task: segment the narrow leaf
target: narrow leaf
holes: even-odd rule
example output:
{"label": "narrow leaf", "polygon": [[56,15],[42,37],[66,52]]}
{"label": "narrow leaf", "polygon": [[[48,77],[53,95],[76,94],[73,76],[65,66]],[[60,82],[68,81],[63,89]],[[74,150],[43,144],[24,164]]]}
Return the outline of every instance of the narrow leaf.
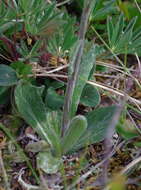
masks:
{"label": "narrow leaf", "polygon": [[72,118],[75,114],[77,110],[78,105],[80,101],[80,99],[82,92],[87,80],[88,80],[89,75],[91,70],[92,69],[94,64],[95,64],[95,56],[96,58],[95,51],[95,46],[93,46],[88,52],[84,57],[83,55],[82,61],[80,65],[79,75],[76,85],[76,87],[75,87],[72,99],[71,109],[71,113],[70,114]]}
{"label": "narrow leaf", "polygon": [[16,25],[16,22],[6,22],[6,23],[0,26],[0,33],[3,33],[7,30],[11,28],[15,25]]}

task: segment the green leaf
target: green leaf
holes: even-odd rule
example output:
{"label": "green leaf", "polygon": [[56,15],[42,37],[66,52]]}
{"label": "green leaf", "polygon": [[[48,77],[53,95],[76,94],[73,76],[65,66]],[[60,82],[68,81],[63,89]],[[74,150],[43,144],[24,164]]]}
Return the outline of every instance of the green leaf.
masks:
{"label": "green leaf", "polygon": [[38,53],[37,53],[42,44],[42,40],[37,40],[33,46],[30,52],[29,51],[29,55],[27,56],[28,60],[30,58],[38,55]]}
{"label": "green leaf", "polygon": [[8,101],[9,97],[9,87],[1,86],[0,87],[0,104],[4,104]]}
{"label": "green leaf", "polygon": [[[123,12],[125,16],[127,19],[128,20],[130,20],[136,16],[137,16],[137,21],[135,25],[136,28],[140,27],[141,19],[141,15],[139,10],[137,6],[133,6],[133,0],[132,2],[128,1],[119,1],[118,5],[121,12]],[[139,0],[138,3],[141,3],[141,1]]]}
{"label": "green leaf", "polygon": [[51,129],[51,134],[50,138],[52,139],[52,149],[54,153],[54,155],[59,156],[60,156],[61,152],[61,124],[62,112],[60,111],[56,112],[58,111],[54,111],[50,112],[47,112],[47,121],[49,128],[50,131]]}
{"label": "green leaf", "polygon": [[53,174],[57,172],[59,169],[61,165],[62,161],[61,159],[56,157],[52,156],[51,152],[40,152],[37,156],[37,167],[38,169],[42,169],[45,173],[49,174]]}
{"label": "green leaf", "polygon": [[0,86],[11,86],[17,84],[18,80],[16,73],[12,68],[6,65],[2,64],[0,64]]}
{"label": "green leaf", "polygon": [[8,22],[4,23],[4,24],[0,26],[0,33],[4,33],[6,31],[10,28],[14,26],[15,24],[16,26],[16,22]]}
{"label": "green leaf", "polygon": [[24,63],[20,61],[15,61],[17,62],[13,62],[11,65],[12,68],[17,72],[19,76],[25,78],[30,74],[32,74],[32,66],[28,64],[24,64]]}
{"label": "green leaf", "polygon": [[87,121],[85,117],[80,115],[79,115],[75,117],[71,120],[69,127],[64,136],[62,142],[62,149],[63,153],[66,153],[72,149],[73,147],[77,142],[82,135],[86,131],[87,125]]}
{"label": "green leaf", "polygon": [[56,80],[52,82],[51,82],[50,86],[54,88],[54,89],[58,89],[63,87],[65,84],[65,83],[61,81],[56,81]]}
{"label": "green leaf", "polygon": [[57,29],[64,24],[64,22],[62,18],[63,14],[62,11],[56,10],[56,8],[55,3],[49,4],[46,1],[42,0],[38,0],[38,4],[37,1],[33,1],[31,2],[29,7],[29,4],[25,6],[22,5],[21,4],[21,8],[23,6],[23,10],[22,13],[25,25],[26,31],[31,34],[34,35],[38,35],[47,37],[52,36],[55,32],[59,31]]}
{"label": "green leaf", "polygon": [[91,133],[91,141],[94,142],[98,142],[104,139],[105,137],[106,132],[111,123],[112,119],[115,114],[117,110],[117,107],[115,106],[109,106],[107,107],[102,107],[92,111],[87,114],[86,116],[88,123],[88,131],[92,132]]}
{"label": "green leaf", "polygon": [[[46,109],[41,97],[41,93],[43,89],[33,86],[34,85],[20,83],[16,88],[15,91],[15,101],[18,109],[22,116],[28,124],[32,126],[40,136],[41,137],[48,142],[51,146],[51,148],[53,148],[56,150],[60,149],[58,148],[60,144],[58,134],[56,134],[56,130],[53,125],[52,126],[50,120],[51,114],[47,113],[46,114]],[[55,122],[56,121],[56,117],[55,119],[52,115],[52,120],[53,118]]]}
{"label": "green leaf", "polygon": [[110,15],[116,12],[116,8],[115,3],[116,0],[110,0],[106,1],[100,0],[96,0],[95,3],[95,7],[94,7],[91,17],[93,18],[91,18],[93,21],[98,20],[103,20],[108,16],[106,15]]}
{"label": "green leaf", "polygon": [[[111,36],[111,42],[112,46],[116,46],[116,43],[118,43],[118,40],[121,35],[122,37],[122,34],[124,26],[124,18],[122,14],[121,14],[118,19],[118,21],[116,25],[113,25],[116,27],[113,28],[114,30]],[[111,24],[113,24],[112,22]]]}
{"label": "green leaf", "polygon": [[36,153],[42,151],[48,151],[46,150],[50,149],[50,145],[45,141],[43,140],[41,140],[37,142],[33,142],[26,145],[25,149],[28,153],[30,151],[31,152],[35,152]]}
{"label": "green leaf", "polygon": [[20,163],[25,162],[26,161],[22,154],[21,155],[21,151],[14,151],[10,153],[8,157],[8,158],[11,162]]}
{"label": "green leaf", "polygon": [[134,126],[131,121],[124,118],[121,118],[116,128],[117,131],[123,138],[128,140],[129,139],[133,139],[131,138],[138,137],[140,134],[139,133]]}
{"label": "green leaf", "polygon": [[87,145],[99,142],[103,140],[104,140],[106,133],[111,123],[112,119],[114,115],[115,113],[116,115],[117,107],[115,106],[109,106],[107,107],[102,107],[92,111],[87,114],[86,116],[88,123],[87,131],[86,131],[84,135],[82,135],[80,139],[74,148],[75,150],[78,149],[79,149]]}
{"label": "green leaf", "polygon": [[82,92],[87,80],[88,80],[90,73],[95,63],[95,56],[96,58],[95,51],[95,46],[92,46],[90,50],[86,53],[87,54],[83,56],[82,61],[80,65],[79,75],[76,85],[76,87],[75,87],[72,99],[71,112],[70,114],[72,118],[75,115],[78,105],[80,101],[80,99]]}
{"label": "green leaf", "polygon": [[107,20],[107,28],[108,32],[109,46],[114,53],[117,54],[122,54],[127,53],[129,54],[140,53],[139,48],[140,50],[141,44],[141,37],[140,28],[134,30],[137,19],[137,17],[135,17],[131,20],[130,21],[127,25],[125,25],[124,16],[121,14],[118,18],[118,20],[110,19]]}
{"label": "green leaf", "polygon": [[134,145],[140,148],[141,146],[141,142],[137,142],[139,141],[135,142],[134,141]]}
{"label": "green leaf", "polygon": [[50,87],[47,91],[47,96],[46,94],[45,100],[46,106],[53,110],[57,110],[61,108],[63,105],[64,101],[64,97],[57,94],[55,90],[53,89],[55,88]]}
{"label": "green leaf", "polygon": [[86,84],[84,88],[81,96],[80,103],[81,103],[86,106],[92,107],[97,106],[100,102],[100,95],[97,89],[91,85],[90,84]]}
{"label": "green leaf", "polygon": [[[55,55],[62,56],[60,57],[68,55],[69,51],[73,46],[77,39],[75,32],[76,30],[76,25],[74,28],[76,21],[72,18],[66,13],[63,15],[63,19],[65,22],[62,27],[59,28],[58,32],[54,34],[54,35],[49,38],[48,43],[47,50],[53,54]],[[68,37],[69,35],[69,39]]]}
{"label": "green leaf", "polygon": [[39,135],[47,140],[49,140],[47,135],[45,131],[46,127],[47,120],[46,115],[46,110],[43,103],[38,87],[33,86],[29,84],[20,83],[16,88],[15,91],[15,99],[17,107],[22,116],[28,124],[35,128],[35,129]]}

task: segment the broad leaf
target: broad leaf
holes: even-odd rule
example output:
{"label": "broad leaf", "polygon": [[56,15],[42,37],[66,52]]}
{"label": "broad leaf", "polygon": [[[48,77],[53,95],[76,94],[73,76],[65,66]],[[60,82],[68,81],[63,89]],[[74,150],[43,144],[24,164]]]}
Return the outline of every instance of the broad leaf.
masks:
{"label": "broad leaf", "polygon": [[24,63],[20,61],[15,61],[17,62],[13,62],[11,65],[11,66],[17,73],[19,77],[24,77],[24,78],[28,77],[29,74],[32,74],[32,65],[28,64],[24,64]]}
{"label": "broad leaf", "polygon": [[55,110],[60,109],[63,105],[64,101],[64,97],[59,95],[60,94],[57,94],[55,90],[51,87],[47,90],[47,96],[46,94],[45,100],[46,106],[53,110]]}
{"label": "broad leaf", "polygon": [[1,86],[0,87],[0,104],[4,104],[8,101],[9,97],[9,87]]}
{"label": "broad leaf", "polygon": [[92,107],[97,106],[100,102],[100,95],[97,89],[91,85],[90,84],[86,84],[84,88],[81,96],[80,103],[84,104],[83,105]]}
{"label": "broad leaf", "polygon": [[75,117],[71,120],[68,130],[66,132],[62,141],[62,147],[63,153],[65,153],[72,149],[73,145],[74,146],[85,131],[87,127],[87,121],[85,117],[80,115],[79,115]]}
{"label": "broad leaf", "polygon": [[56,90],[63,87],[65,85],[64,82],[60,81],[62,82],[58,81],[55,80],[53,82],[52,79],[48,78],[46,78],[44,83],[47,88],[47,89],[51,87],[55,90]]}
{"label": "broad leaf", "polygon": [[51,82],[50,86],[54,88],[54,89],[58,89],[63,87],[65,84],[65,83],[61,81],[56,81],[56,80],[52,82]]}
{"label": "broad leaf", "polygon": [[138,137],[140,134],[136,129],[131,121],[126,119],[127,118],[121,118],[116,128],[117,131],[123,138],[129,140],[127,139],[131,139],[135,137]]}
{"label": "broad leaf", "polygon": [[42,169],[45,173],[50,174],[56,173],[59,169],[61,165],[62,161],[60,158],[55,158],[57,157],[52,156],[51,152],[40,152],[37,156],[37,167],[38,169]]}
{"label": "broad leaf", "polygon": [[42,151],[46,151],[50,149],[50,145],[45,141],[43,140],[41,140],[37,142],[33,142],[26,145],[25,150],[28,152],[35,152],[36,153]]}
{"label": "broad leaf", "polygon": [[18,81],[18,79],[15,71],[10,67],[6,65],[2,64],[0,64],[0,86],[10,86],[15,85]]}
{"label": "broad leaf", "polygon": [[106,133],[111,123],[112,119],[116,113],[117,111],[117,107],[115,106],[111,106],[107,107],[102,107],[92,111],[87,114],[86,117],[88,122],[88,126],[87,130],[84,135],[82,135],[80,139],[75,148],[76,149],[78,149],[85,146],[90,144],[99,142],[103,140],[104,140]]}
{"label": "broad leaf", "polygon": [[87,80],[88,80],[91,69],[92,71],[93,66],[95,63],[95,56],[96,58],[95,51],[95,46],[94,46],[86,53],[87,54],[83,56],[82,61],[80,65],[79,75],[74,91],[72,99],[71,112],[70,114],[72,118],[74,116],[77,110],[77,109],[80,99],[82,92]]}
{"label": "broad leaf", "polygon": [[[42,88],[40,88],[33,86],[29,84],[23,84],[21,83],[16,87],[15,92],[15,99],[17,107],[22,116],[28,124],[32,126],[41,137],[48,142],[51,146],[58,150],[59,144],[59,138],[57,133],[56,135],[56,131],[53,127],[49,121],[48,123],[48,117],[50,120],[50,114],[48,113],[47,115],[46,110],[46,109],[41,97],[41,94]],[[55,117],[54,120],[55,122]]]}

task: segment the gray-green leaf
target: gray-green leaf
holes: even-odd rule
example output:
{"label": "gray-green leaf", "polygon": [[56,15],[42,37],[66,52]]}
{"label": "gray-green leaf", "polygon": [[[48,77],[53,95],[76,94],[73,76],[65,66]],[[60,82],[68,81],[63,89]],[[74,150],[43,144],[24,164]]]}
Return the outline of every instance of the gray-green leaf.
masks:
{"label": "gray-green leaf", "polygon": [[116,115],[117,107],[115,106],[109,106],[107,107],[102,107],[92,111],[87,114],[86,116],[88,123],[88,125],[87,130],[84,135],[82,135],[80,139],[74,149],[78,149],[90,144],[96,143],[101,141],[104,140],[106,133],[111,123],[112,119],[114,116],[115,113]]}
{"label": "gray-green leaf", "polygon": [[91,70],[92,69],[94,64],[95,64],[95,57],[96,59],[95,50],[95,46],[93,46],[88,52],[87,54],[83,56],[82,61],[80,65],[79,76],[77,81],[76,86],[74,90],[73,96],[72,99],[71,112],[70,114],[72,118],[75,115],[80,99],[82,92],[87,80],[88,80],[89,75]]}
{"label": "gray-green leaf", "polygon": [[33,142],[26,145],[25,149],[28,153],[29,151],[32,152],[36,152],[34,153],[42,151],[47,151],[50,147],[50,146],[46,141],[42,140],[41,140],[37,142]]}
{"label": "gray-green leaf", "polygon": [[75,117],[71,120],[68,130],[67,129],[66,133],[63,138],[62,143],[62,147],[63,153],[65,153],[71,150],[72,147],[74,146],[85,131],[87,127],[87,121],[85,117],[80,115],[79,115]]}
{"label": "gray-green leaf", "polygon": [[60,143],[58,134],[56,134],[56,129],[54,129],[54,128],[48,120],[50,120],[50,114],[48,113],[47,115],[46,110],[46,109],[41,97],[41,94],[42,88],[39,88],[29,84],[25,84],[21,83],[16,87],[15,92],[15,99],[17,107],[22,116],[29,125],[33,127],[40,136],[41,137],[49,143],[53,148],[57,149]]}
{"label": "gray-green leaf", "polygon": [[97,89],[91,85],[90,84],[86,84],[83,90],[80,101],[83,105],[92,107],[97,106],[100,102],[100,95]]}
{"label": "gray-green leaf", "polygon": [[45,173],[50,174],[56,173],[59,169],[61,165],[62,161],[60,158],[53,157],[51,153],[52,152],[40,152],[37,156],[37,166],[38,168],[43,170]]}
{"label": "gray-green leaf", "polygon": [[15,85],[18,81],[18,79],[15,71],[10,67],[6,65],[2,64],[0,64],[0,86],[10,86]]}

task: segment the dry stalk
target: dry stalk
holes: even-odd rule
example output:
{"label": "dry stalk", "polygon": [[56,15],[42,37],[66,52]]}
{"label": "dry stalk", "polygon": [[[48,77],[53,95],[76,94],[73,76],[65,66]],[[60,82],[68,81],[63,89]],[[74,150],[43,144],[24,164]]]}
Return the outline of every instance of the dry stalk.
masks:
{"label": "dry stalk", "polygon": [[140,13],[141,13],[141,9],[137,1],[138,0],[134,0],[137,7]]}
{"label": "dry stalk", "polygon": [[66,0],[62,2],[61,2],[56,5],[58,7],[62,6],[70,2],[72,0]]}
{"label": "dry stalk", "polygon": [[139,57],[137,53],[135,53],[136,58],[138,63],[139,73],[140,79],[141,77],[141,63]]}
{"label": "dry stalk", "polygon": [[126,95],[127,99],[128,100],[135,104],[141,105],[141,101],[136,99],[132,97],[127,94],[126,94],[121,91],[119,91],[110,87],[105,86],[94,81],[87,81],[87,83],[92,85],[95,86],[99,87],[103,89],[113,93],[123,97]]}
{"label": "dry stalk", "polygon": [[141,162],[141,156],[137,158],[130,162],[120,173],[121,175],[125,174],[130,170],[137,164]]}

